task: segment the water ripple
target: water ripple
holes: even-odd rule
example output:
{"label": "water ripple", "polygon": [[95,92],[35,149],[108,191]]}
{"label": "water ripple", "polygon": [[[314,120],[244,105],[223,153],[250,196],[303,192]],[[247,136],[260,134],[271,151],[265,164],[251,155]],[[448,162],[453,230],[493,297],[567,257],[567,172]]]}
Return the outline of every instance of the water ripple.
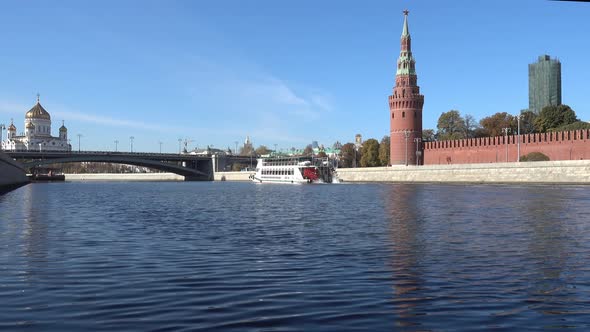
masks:
{"label": "water ripple", "polygon": [[156,331],[301,331],[464,330],[483,329],[516,330],[558,329],[588,330],[590,283],[590,226],[588,217],[590,194],[585,186],[493,186],[376,184],[319,186],[266,186],[247,183],[64,183],[28,185],[0,197],[0,329]]}

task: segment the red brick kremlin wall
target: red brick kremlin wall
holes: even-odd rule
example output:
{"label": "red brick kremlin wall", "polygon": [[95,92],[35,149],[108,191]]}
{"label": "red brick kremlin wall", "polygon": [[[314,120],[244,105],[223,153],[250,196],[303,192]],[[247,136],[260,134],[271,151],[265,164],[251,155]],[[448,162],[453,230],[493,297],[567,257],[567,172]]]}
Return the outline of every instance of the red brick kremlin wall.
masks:
{"label": "red brick kremlin wall", "polygon": [[[430,142],[424,142],[424,165],[447,164],[486,163],[506,162],[506,148],[508,152],[508,162],[517,162],[517,146],[518,140],[516,135],[509,135],[507,145],[504,136]],[[540,152],[546,155],[552,160],[573,160],[590,159],[590,130],[571,131],[521,135],[520,152],[521,156],[534,152]]]}

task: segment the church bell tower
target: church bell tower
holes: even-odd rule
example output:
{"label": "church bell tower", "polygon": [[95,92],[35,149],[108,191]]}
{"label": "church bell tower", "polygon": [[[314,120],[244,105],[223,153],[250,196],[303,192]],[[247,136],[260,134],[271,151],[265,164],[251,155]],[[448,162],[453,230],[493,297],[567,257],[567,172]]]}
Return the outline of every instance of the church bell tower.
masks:
{"label": "church bell tower", "polygon": [[420,94],[420,89],[417,83],[417,75],[415,69],[415,61],[412,55],[411,46],[411,38],[408,26],[408,16],[409,12],[405,9],[403,28],[401,38],[401,48],[400,55],[397,62],[397,67],[395,83],[392,94],[389,98],[390,118],[390,161],[391,165],[419,165],[423,164],[423,152],[421,140],[422,136],[422,112],[424,100],[424,96]]}

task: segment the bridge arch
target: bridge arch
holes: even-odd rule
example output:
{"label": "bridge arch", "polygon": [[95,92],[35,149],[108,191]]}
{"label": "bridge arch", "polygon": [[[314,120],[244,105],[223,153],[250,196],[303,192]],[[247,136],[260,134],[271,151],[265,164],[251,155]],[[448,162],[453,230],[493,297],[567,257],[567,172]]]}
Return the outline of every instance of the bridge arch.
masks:
{"label": "bridge arch", "polygon": [[198,169],[198,161],[193,161],[191,166],[191,161],[185,161],[188,166],[183,166],[166,162],[135,157],[112,155],[93,155],[91,156],[77,155],[76,156],[57,158],[32,160],[22,163],[25,168],[29,168],[52,164],[89,162],[102,162],[131,165],[151,168],[184,176],[186,181],[207,181],[212,180],[212,173],[204,171]]}

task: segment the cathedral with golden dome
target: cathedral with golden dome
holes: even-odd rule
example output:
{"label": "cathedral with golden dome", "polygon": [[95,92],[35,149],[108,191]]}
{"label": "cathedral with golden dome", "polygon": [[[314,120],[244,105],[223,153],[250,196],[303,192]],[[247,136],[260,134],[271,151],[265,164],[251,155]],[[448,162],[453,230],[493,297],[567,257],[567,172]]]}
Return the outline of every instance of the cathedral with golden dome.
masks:
{"label": "cathedral with golden dome", "polygon": [[43,107],[40,103],[39,96],[37,94],[37,102],[25,115],[25,120],[24,125],[25,131],[17,136],[17,129],[12,120],[11,125],[8,127],[6,140],[2,140],[2,149],[10,151],[71,151],[71,145],[68,141],[67,134],[67,129],[63,123],[59,130],[59,136],[55,137],[51,136],[51,116]]}

